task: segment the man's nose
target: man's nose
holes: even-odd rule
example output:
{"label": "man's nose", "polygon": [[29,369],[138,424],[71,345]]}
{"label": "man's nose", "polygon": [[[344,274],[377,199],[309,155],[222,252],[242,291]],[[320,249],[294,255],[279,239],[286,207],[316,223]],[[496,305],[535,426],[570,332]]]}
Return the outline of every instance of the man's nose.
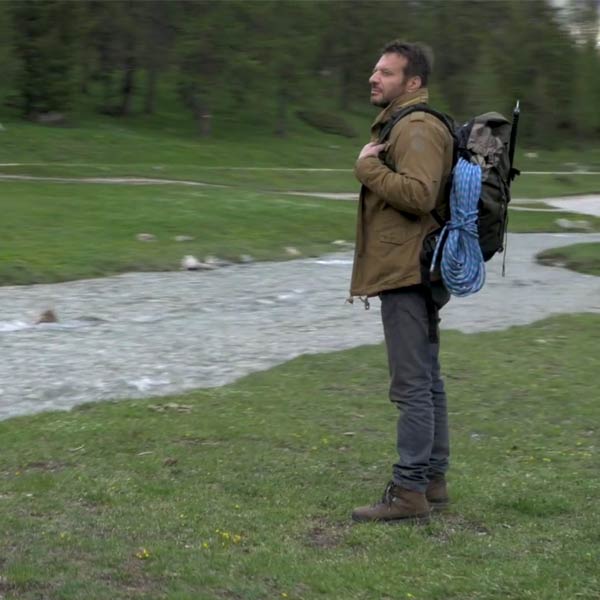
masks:
{"label": "man's nose", "polygon": [[377,81],[377,76],[378,75],[374,74],[369,78],[369,82],[371,85]]}

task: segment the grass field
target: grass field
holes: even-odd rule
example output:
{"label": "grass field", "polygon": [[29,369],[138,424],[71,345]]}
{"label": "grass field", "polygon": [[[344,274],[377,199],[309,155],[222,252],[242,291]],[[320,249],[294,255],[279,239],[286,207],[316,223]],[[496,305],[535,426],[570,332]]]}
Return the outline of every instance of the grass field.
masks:
{"label": "grass field", "polygon": [[[600,442],[597,371],[598,314],[562,317],[503,332],[473,335],[444,332],[442,357],[450,399],[453,457],[451,483],[453,509],[424,527],[352,525],[348,517],[353,506],[376,500],[389,476],[394,454],[395,409],[386,401],[388,376],[383,346],[305,357],[221,388],[167,398],[85,405],[66,413],[47,413],[0,422],[0,600],[272,600],[276,599],[447,600],[600,599],[597,451]],[[51,129],[2,118],[0,163],[28,163],[22,166],[0,166],[0,173],[46,176],[147,176],[201,181],[230,187],[131,186],[1,181],[0,284],[61,281],[138,270],[176,270],[183,255],[214,255],[236,262],[245,253],[258,260],[291,258],[287,245],[307,256],[334,250],[334,239],[354,240],[355,203],[283,195],[281,191],[357,191],[350,168],[363,141],[320,134],[293,120],[290,138],[277,140],[253,123],[219,123],[213,140],[198,140],[188,118],[173,112],[154,119],[81,118],[69,128]],[[519,178],[513,193],[530,198],[600,191],[600,176],[534,175]],[[600,170],[600,150],[565,149],[527,158],[522,147],[517,165],[523,170]],[[581,219],[569,213],[511,212],[509,226],[511,232],[557,231],[556,218]],[[597,273],[597,244],[563,251],[578,267]],[[272,167],[342,169],[329,172],[268,170]],[[360,132],[369,129],[366,115],[349,115]],[[157,241],[139,242],[137,233],[152,233]],[[594,231],[600,231],[600,219],[587,218]],[[192,236],[193,240],[176,243],[175,236]]]}
{"label": "grass field", "polygon": [[538,255],[538,261],[544,264],[566,267],[575,271],[593,275],[600,276],[600,243],[582,243],[549,250]]}
{"label": "grass field", "polygon": [[[359,150],[367,140],[372,112],[348,113],[345,117],[356,130],[364,133],[364,137],[350,138],[322,133],[292,118],[288,137],[282,139],[273,136],[267,124],[241,118],[236,123],[230,119],[216,123],[214,137],[207,139],[198,138],[194,125],[184,111],[171,109],[151,118],[139,116],[122,119],[84,115],[67,128],[40,127],[8,116],[4,119],[0,139],[0,173],[80,177],[109,175],[162,177],[225,184],[252,190],[351,192],[358,188],[351,169]],[[537,150],[535,159],[528,155],[531,148],[521,145],[518,150],[516,165],[523,171],[600,171],[600,148],[563,148],[554,151]],[[515,181],[513,193],[517,197],[540,198],[551,195],[562,195],[600,192],[600,175],[572,175],[523,175]],[[234,170],[238,168],[327,168],[341,170],[325,173],[284,171]],[[21,166],[9,166],[13,163],[26,163]]]}
{"label": "grass field", "polygon": [[558,318],[502,332],[473,335],[445,332],[442,359],[449,393],[453,451],[451,479],[452,510],[425,526],[352,525],[348,516],[353,506],[376,500],[388,478],[394,455],[395,408],[386,400],[387,373],[382,345],[327,355],[305,356],[266,372],[255,374],[229,386],[171,398],[87,405],[71,411],[16,418],[0,423],[0,499],[3,523],[0,533],[0,595],[7,600],[143,599],[196,600],[233,599],[377,599],[450,600],[594,599],[600,597],[597,450],[600,442],[597,367],[598,314]]}
{"label": "grass field", "polygon": [[[26,182],[3,182],[0,198],[0,237],[3,241],[3,259],[0,263],[0,284],[44,283],[102,276],[129,271],[154,271],[179,269],[182,256],[190,254],[201,259],[211,254],[237,263],[246,254],[257,260],[294,258],[285,248],[294,247],[302,256],[314,256],[340,249],[331,242],[341,240],[354,241],[356,203],[258,192],[241,189],[232,190],[210,187],[97,185]],[[513,232],[564,231],[554,223],[557,218],[581,219],[577,215],[555,212],[512,211],[508,229]],[[136,239],[138,233],[149,233],[157,237],[155,242],[141,242]],[[600,219],[588,217],[593,230],[600,231]],[[175,242],[177,235],[195,238],[185,242]]]}
{"label": "grass field", "polygon": [[[327,192],[359,192],[351,168],[363,141],[321,133],[292,118],[289,137],[282,139],[274,137],[263,123],[222,121],[211,139],[199,139],[188,115],[178,110],[165,111],[154,118],[138,116],[126,120],[80,114],[68,128],[41,127],[5,115],[0,132],[0,174],[63,177],[141,176],[190,180],[228,187],[83,185],[37,181],[0,181],[0,228],[4,260],[0,262],[0,285],[60,281],[133,271],[178,269],[183,255],[215,255],[234,262],[247,254],[258,260],[283,259],[293,256],[284,249],[291,246],[307,257],[336,249],[330,243],[336,239],[354,240],[355,205],[348,203],[282,195],[282,191]],[[531,198],[600,191],[600,176],[566,175],[524,175],[515,182],[514,195]],[[600,150],[592,148],[582,154],[581,150],[539,151],[535,159],[521,149],[518,164],[522,170],[600,170]],[[515,213],[510,218],[510,231],[561,231],[554,222],[558,217],[578,218],[568,214]],[[367,132],[370,116],[366,113],[346,115],[353,128]],[[137,233],[152,233],[158,240],[152,243],[137,242]],[[189,236],[195,239],[184,243],[174,242],[175,236]],[[598,231],[600,220],[591,218],[593,230]],[[334,170],[328,171],[294,171],[295,168]]]}

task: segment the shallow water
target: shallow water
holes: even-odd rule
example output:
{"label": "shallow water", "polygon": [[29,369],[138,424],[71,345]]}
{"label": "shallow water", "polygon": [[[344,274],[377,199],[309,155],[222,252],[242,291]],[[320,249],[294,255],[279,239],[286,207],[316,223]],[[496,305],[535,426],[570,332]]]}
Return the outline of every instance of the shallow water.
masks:
{"label": "shallow water", "polygon": [[[382,335],[377,299],[373,299],[371,311],[365,311],[361,303],[345,304],[352,260],[348,251],[316,259],[238,265],[208,272],[140,273],[58,284],[0,288],[0,338],[4,352],[0,367],[0,418],[52,409],[64,409],[89,401],[162,395],[198,388],[222,385],[251,372],[273,366],[304,353],[327,352],[381,341]],[[530,234],[509,236],[506,278],[501,278],[502,259],[496,258],[488,264],[487,282],[483,292],[465,299],[453,299],[443,312],[442,327],[469,332],[500,329],[531,322],[559,312],[600,311],[600,278],[535,264],[533,256],[542,249],[583,241],[600,241],[600,234]],[[39,313],[53,307],[61,322],[33,326]]]}

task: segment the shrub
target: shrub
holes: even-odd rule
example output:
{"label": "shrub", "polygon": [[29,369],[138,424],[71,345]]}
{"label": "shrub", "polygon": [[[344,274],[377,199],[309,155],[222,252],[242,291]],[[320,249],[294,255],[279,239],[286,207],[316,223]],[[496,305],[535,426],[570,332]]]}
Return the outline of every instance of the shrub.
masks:
{"label": "shrub", "polygon": [[336,135],[352,138],[357,137],[357,132],[343,118],[336,114],[322,111],[304,110],[296,112],[297,116],[304,122],[313,127],[323,132]]}

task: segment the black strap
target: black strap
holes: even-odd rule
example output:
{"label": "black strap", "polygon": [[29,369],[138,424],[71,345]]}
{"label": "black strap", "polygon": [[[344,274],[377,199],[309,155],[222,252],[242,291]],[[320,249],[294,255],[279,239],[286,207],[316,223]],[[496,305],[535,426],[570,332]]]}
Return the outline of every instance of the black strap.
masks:
{"label": "black strap", "polygon": [[440,227],[444,227],[446,223],[446,222],[439,214],[434,208],[430,213],[431,215],[438,224]]}
{"label": "black strap", "polygon": [[[398,122],[405,117],[415,112],[424,112],[432,115],[442,122],[449,132],[453,141],[453,165],[457,162],[458,142],[454,129],[454,123],[451,117],[432,108],[427,103],[418,103],[404,108],[393,114],[388,122],[387,121],[381,130],[378,139],[379,144],[385,143],[389,138],[393,129]],[[435,209],[429,212],[439,226],[442,227],[447,223]],[[448,186],[451,186],[451,177],[448,182]]]}
{"label": "black strap", "polygon": [[427,103],[418,103],[404,108],[393,114],[383,127],[380,132],[378,139],[378,143],[385,143],[388,139],[395,125],[403,118],[415,112],[424,112],[433,115],[445,125],[453,139],[456,148],[456,138],[454,130],[454,124],[451,117],[432,108]]}

